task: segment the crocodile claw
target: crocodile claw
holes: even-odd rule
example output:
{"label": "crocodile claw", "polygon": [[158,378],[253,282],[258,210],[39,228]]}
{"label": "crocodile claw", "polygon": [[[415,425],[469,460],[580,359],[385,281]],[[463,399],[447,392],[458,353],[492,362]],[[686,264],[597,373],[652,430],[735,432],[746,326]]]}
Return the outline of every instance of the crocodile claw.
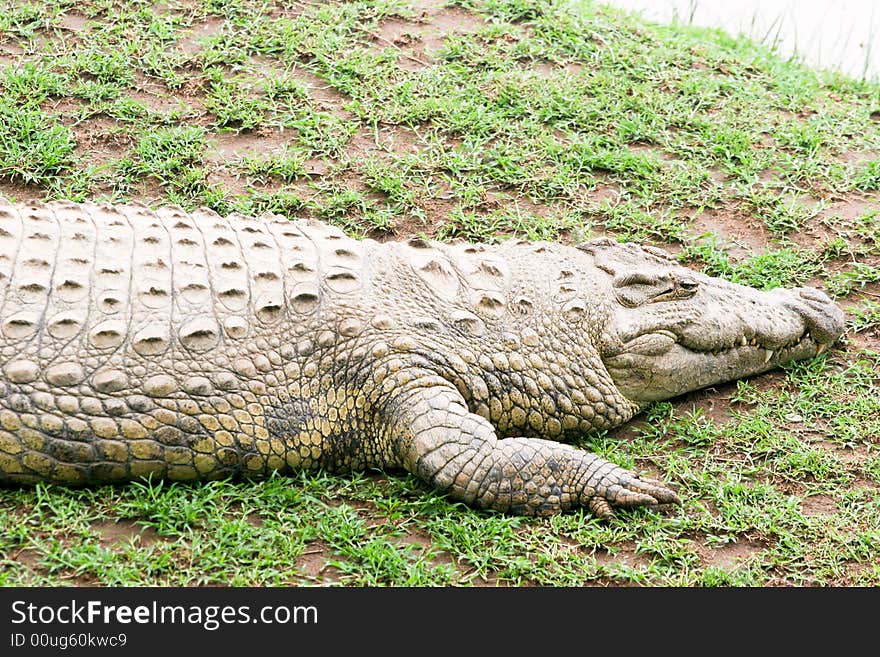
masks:
{"label": "crocodile claw", "polygon": [[656,510],[665,511],[675,506],[681,505],[681,500],[677,494],[663,482],[649,477],[641,477],[625,469],[616,466],[603,476],[595,490],[595,494],[588,498],[587,505],[596,516],[602,518],[611,518],[614,514],[614,507],[644,507]]}

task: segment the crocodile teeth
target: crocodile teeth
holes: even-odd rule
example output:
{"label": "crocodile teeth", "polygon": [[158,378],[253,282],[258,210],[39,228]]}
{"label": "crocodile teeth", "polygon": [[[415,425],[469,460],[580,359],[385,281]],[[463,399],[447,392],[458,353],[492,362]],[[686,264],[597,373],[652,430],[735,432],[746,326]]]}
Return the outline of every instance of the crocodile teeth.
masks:
{"label": "crocodile teeth", "polygon": [[767,350],[765,355],[764,362],[765,364],[769,362],[772,358],[774,354],[775,353],[771,350]]}
{"label": "crocodile teeth", "polygon": [[748,342],[748,341],[745,335],[743,335],[741,339],[741,346],[747,346]]}
{"label": "crocodile teeth", "polygon": [[827,343],[819,343],[817,347],[817,350],[816,355],[818,355],[822,353],[828,347]]}

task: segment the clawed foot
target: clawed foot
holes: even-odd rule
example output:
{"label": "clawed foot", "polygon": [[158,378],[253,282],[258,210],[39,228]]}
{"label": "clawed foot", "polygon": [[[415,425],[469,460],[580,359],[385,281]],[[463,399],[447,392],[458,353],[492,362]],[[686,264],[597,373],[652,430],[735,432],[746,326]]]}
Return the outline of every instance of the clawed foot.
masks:
{"label": "clawed foot", "polygon": [[602,474],[597,485],[586,489],[583,494],[587,505],[594,514],[601,518],[611,518],[614,514],[613,507],[644,507],[664,511],[682,503],[677,494],[661,481],[645,477],[641,477],[625,469],[607,464],[612,468]]}

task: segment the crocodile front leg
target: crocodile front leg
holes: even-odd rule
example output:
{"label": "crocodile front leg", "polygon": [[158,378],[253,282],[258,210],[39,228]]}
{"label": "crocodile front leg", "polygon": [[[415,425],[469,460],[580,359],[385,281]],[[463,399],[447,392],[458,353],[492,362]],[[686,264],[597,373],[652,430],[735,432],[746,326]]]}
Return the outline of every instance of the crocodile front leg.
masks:
{"label": "crocodile front leg", "polygon": [[660,482],[641,477],[593,454],[553,441],[536,438],[498,438],[492,425],[484,418],[468,411],[463,398],[456,388],[440,377],[428,377],[412,382],[398,393],[388,406],[391,434],[400,463],[409,471],[456,499],[485,508],[526,515],[549,515],[577,506],[587,506],[599,517],[613,516],[612,507],[658,506],[671,503],[680,504],[678,496]]}

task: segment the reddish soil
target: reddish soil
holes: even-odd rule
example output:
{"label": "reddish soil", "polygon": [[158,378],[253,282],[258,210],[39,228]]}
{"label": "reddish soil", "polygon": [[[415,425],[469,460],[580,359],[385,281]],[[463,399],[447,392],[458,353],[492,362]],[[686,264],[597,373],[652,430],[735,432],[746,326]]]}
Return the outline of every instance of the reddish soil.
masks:
{"label": "reddish soil", "polygon": [[210,17],[192,25],[189,33],[178,41],[178,48],[187,55],[193,56],[199,53],[202,49],[202,40],[216,35],[222,30],[226,22],[223,18],[215,17]]}
{"label": "reddish soil", "polygon": [[415,70],[432,64],[437,51],[441,49],[447,36],[454,33],[471,33],[479,29],[483,24],[479,18],[467,11],[452,8],[446,9],[433,2],[418,2],[413,4],[416,10],[415,21],[391,18],[384,21],[378,30],[368,35],[377,42],[377,48],[395,47],[399,50],[398,65],[407,70]]}
{"label": "reddish soil", "polygon": [[703,544],[700,549],[703,565],[707,567],[712,566],[726,570],[731,570],[747,561],[755,554],[765,549],[767,545],[761,541],[747,539],[740,537],[738,539],[720,546]]}
{"label": "reddish soil", "polygon": [[728,209],[708,209],[694,217],[690,233],[697,235],[710,232],[718,236],[728,248],[727,252],[733,262],[746,259],[752,255],[774,248],[773,237],[761,221],[753,217]]}
{"label": "reddish soil", "polygon": [[[314,541],[309,543],[305,550],[300,556],[296,563],[297,568],[307,580],[315,583],[325,585],[339,581],[339,570],[327,563],[331,560],[339,559],[331,547],[320,541]],[[290,582],[295,585],[300,582]]]}
{"label": "reddish soil", "polygon": [[126,520],[110,521],[101,520],[93,522],[91,526],[99,535],[101,544],[106,547],[113,547],[132,542],[137,545],[145,547],[164,539],[157,533],[155,529],[136,522]]}

